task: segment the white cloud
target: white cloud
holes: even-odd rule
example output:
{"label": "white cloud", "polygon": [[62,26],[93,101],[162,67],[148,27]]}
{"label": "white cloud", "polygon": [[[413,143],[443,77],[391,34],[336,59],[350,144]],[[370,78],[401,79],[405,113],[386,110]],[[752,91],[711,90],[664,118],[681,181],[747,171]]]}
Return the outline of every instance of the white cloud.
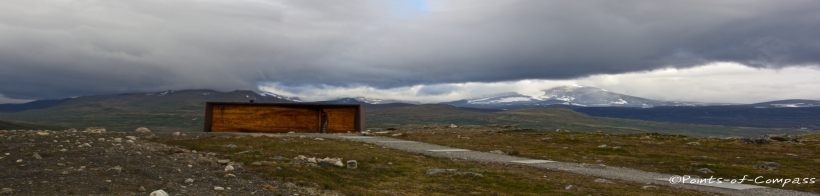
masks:
{"label": "white cloud", "polygon": [[307,101],[328,100],[343,97],[353,97],[360,96],[372,98],[418,101],[425,103],[433,103],[457,100],[495,93],[516,92],[527,95],[540,95],[542,90],[565,85],[579,85],[596,87],[606,89],[612,92],[659,100],[733,103],[751,103],[787,99],[811,99],[820,100],[820,73],[820,69],[813,67],[791,67],[779,69],[758,69],[735,63],[721,62],[685,69],[669,68],[650,71],[619,74],[596,75],[572,80],[525,80],[487,83],[481,82],[455,83],[427,85],[419,85],[386,89],[381,89],[365,86],[346,87],[328,86],[287,86],[277,83],[260,84],[259,89],[289,96],[298,96]]}

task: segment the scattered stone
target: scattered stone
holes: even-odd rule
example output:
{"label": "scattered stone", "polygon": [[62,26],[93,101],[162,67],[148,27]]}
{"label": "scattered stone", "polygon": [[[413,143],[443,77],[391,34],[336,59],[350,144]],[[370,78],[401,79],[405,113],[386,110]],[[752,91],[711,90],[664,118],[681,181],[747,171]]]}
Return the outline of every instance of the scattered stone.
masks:
{"label": "scattered stone", "polygon": [[397,137],[403,135],[402,133],[395,133],[397,134],[392,134],[393,137]]}
{"label": "scattered stone", "polygon": [[689,142],[685,144],[693,146],[698,146],[701,144],[698,142]]}
{"label": "scattered stone", "polygon": [[39,154],[35,152],[34,154],[33,152],[33,158],[38,159],[36,160],[41,160],[42,158]]}
{"label": "scattered stone", "polygon": [[98,141],[104,142],[106,139],[104,138],[98,138]]}
{"label": "scattered stone", "polygon": [[315,157],[311,157],[306,160],[310,163],[317,163],[317,161]]}
{"label": "scattered stone", "polygon": [[137,140],[137,137],[135,136],[126,136],[125,138],[129,140]]}
{"label": "scattered stone", "polygon": [[150,196],[169,196],[169,194],[163,190],[157,190],[150,193]]}
{"label": "scattered stone", "polygon": [[234,174],[227,174],[223,176],[223,178],[236,177]]}
{"label": "scattered stone", "polygon": [[89,127],[87,128],[86,128],[85,132],[90,133],[106,133],[106,129],[102,127]]}
{"label": "scattered stone", "polygon": [[7,188],[3,188],[1,189],[0,190],[0,194],[11,194],[14,190],[15,189]]}
{"label": "scattered stone", "polygon": [[702,168],[695,170],[698,172],[705,173],[709,174],[707,173],[714,173],[714,171],[713,171],[708,168]]}
{"label": "scattered stone", "polygon": [[448,128],[456,128],[459,127],[454,124],[452,124],[448,126],[450,127]]}
{"label": "scattered stone", "polygon": [[315,138],[314,140],[322,141],[325,139],[321,138]]}
{"label": "scattered stone", "polygon": [[126,143],[132,145],[136,143],[132,140],[127,140]]}
{"label": "scattered stone", "polygon": [[148,190],[147,189],[146,190],[144,186],[140,186],[139,190],[140,192],[144,192]]}
{"label": "scattered stone", "polygon": [[180,136],[180,132],[176,132],[172,133],[172,136],[176,136],[174,137],[179,136]]}
{"label": "scattered stone", "polygon": [[796,154],[790,153],[786,153],[786,155],[791,156],[799,156]]}
{"label": "scattered stone", "polygon": [[606,179],[598,179],[594,180],[595,183],[599,183],[610,184],[615,184],[611,181]]}
{"label": "scattered stone", "polygon": [[231,165],[227,165],[229,166],[226,166],[224,170],[225,170],[225,172],[233,171],[235,168]]}
{"label": "scattered stone", "polygon": [[225,145],[222,147],[229,148],[235,148],[239,147],[233,144],[227,144],[229,145]]}
{"label": "scattered stone", "polygon": [[148,133],[152,132],[147,128],[145,127],[140,127],[136,129],[135,132],[140,133]]}
{"label": "scattered stone", "polygon": [[616,149],[621,149],[621,147],[620,146],[616,146],[611,149],[618,150]]}
{"label": "scattered stone", "polygon": [[36,134],[39,136],[47,136],[51,134],[47,132],[46,132],[37,132]]}
{"label": "scattered stone", "polygon": [[217,163],[224,165],[224,164],[228,164],[230,161],[230,159],[220,159],[216,161],[218,162]]}
{"label": "scattered stone", "polygon": [[573,185],[569,185],[565,187],[565,190],[570,190],[574,188],[574,186]]}
{"label": "scattered stone", "polygon": [[605,148],[608,146],[605,144],[598,146],[598,148]]}
{"label": "scattered stone", "polygon": [[658,189],[659,187],[651,185],[644,185],[646,186],[642,186],[641,189],[647,190],[654,189]]}
{"label": "scattered stone", "polygon": [[120,166],[119,165],[115,166],[106,170],[107,171],[114,171],[119,173],[124,169]]}
{"label": "scattered stone", "polygon": [[184,182],[190,184],[191,184],[195,181],[193,179],[189,178],[184,181]]}
{"label": "scattered stone", "polygon": [[763,162],[764,164],[769,165],[779,166],[781,164],[774,162]]}
{"label": "scattered stone", "polygon": [[5,130],[0,130],[0,134],[5,134],[8,132]]}
{"label": "scattered stone", "polygon": [[16,163],[21,163],[24,161],[22,159],[18,159],[17,161],[16,159]]}
{"label": "scattered stone", "polygon": [[66,152],[68,150],[66,149],[61,149],[58,151],[62,152]]}
{"label": "scattered stone", "polygon": [[346,163],[348,169],[357,169],[358,165],[358,162],[355,160],[348,160]]}
{"label": "scattered stone", "polygon": [[121,143],[122,142],[122,138],[114,138],[113,142],[117,143]]}
{"label": "scattered stone", "polygon": [[252,162],[251,165],[257,166],[261,166],[262,164],[262,162],[256,161],[257,162]]}
{"label": "scattered stone", "polygon": [[214,189],[216,191],[224,191],[225,189],[223,187],[215,186]]}

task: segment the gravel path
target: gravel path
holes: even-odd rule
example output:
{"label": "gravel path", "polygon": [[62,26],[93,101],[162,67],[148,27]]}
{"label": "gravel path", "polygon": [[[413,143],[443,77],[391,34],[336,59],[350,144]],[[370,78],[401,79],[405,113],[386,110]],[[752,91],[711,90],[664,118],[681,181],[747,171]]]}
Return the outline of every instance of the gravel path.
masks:
{"label": "gravel path", "polygon": [[[466,151],[434,152],[429,150],[444,149],[455,149],[455,148],[444,146],[419,142],[410,141],[387,137],[378,137],[380,136],[367,137],[348,135],[316,134],[287,134],[290,135],[304,135],[310,137],[316,137],[348,140],[373,144],[389,148],[432,156],[453,159],[459,159],[489,163],[508,164],[522,164],[540,168],[563,171],[592,176],[657,185],[661,185],[674,187],[728,195],[775,195],[779,196],[788,195],[819,195],[819,194],[789,190],[755,186],[748,183],[741,185],[736,185],[733,187],[746,188],[742,190],[701,185],[689,184],[672,184],[666,180],[674,175],[643,171],[629,168],[563,162],[533,163],[528,164],[511,162],[511,161],[532,160],[532,159],[492,153],[488,152],[470,151]],[[720,184],[710,184],[713,185],[728,185],[731,183],[725,182]]]}

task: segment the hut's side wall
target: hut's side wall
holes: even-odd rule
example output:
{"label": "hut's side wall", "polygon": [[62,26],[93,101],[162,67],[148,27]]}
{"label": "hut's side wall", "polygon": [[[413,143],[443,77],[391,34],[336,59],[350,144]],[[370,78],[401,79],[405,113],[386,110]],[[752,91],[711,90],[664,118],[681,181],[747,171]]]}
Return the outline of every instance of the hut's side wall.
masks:
{"label": "hut's side wall", "polygon": [[328,117],[328,122],[327,133],[338,133],[355,132],[356,128],[355,117],[357,113],[357,108],[329,108],[323,109]]}
{"label": "hut's side wall", "polygon": [[211,132],[257,132],[280,133],[294,132],[299,133],[316,133],[320,128],[319,120],[320,114],[318,110],[314,109],[277,107],[263,106],[229,106],[217,105],[213,107]]}

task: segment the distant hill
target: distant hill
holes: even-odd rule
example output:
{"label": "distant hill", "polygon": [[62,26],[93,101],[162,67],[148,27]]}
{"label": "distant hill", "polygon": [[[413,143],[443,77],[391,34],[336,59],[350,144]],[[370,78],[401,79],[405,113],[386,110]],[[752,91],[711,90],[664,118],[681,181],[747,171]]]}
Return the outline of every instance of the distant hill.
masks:
{"label": "distant hill", "polygon": [[342,98],[333,100],[313,102],[311,103],[335,104],[363,104],[367,110],[391,108],[410,106],[417,105],[419,102],[414,102],[394,100],[368,99],[370,98],[357,97],[359,98]]}
{"label": "distant hill", "polygon": [[202,131],[205,106],[205,102],[247,102],[252,99],[257,103],[291,103],[293,102],[269,96],[263,96],[248,90],[240,90],[228,92],[219,92],[211,90],[185,90],[183,91],[170,91],[113,95],[85,96],[66,100],[58,104],[46,108],[29,110],[12,113],[0,113],[0,119],[17,121],[32,124],[47,124],[82,129],[93,126],[103,126],[110,130],[119,131],[132,131],[138,127],[145,126],[157,131]]}
{"label": "distant hill", "polygon": [[49,108],[50,107],[55,106],[64,102],[70,100],[70,97],[65,99],[55,100],[39,100],[26,103],[18,104],[0,104],[0,112],[12,113],[13,112],[19,112],[29,110]]}
{"label": "distant hill", "polygon": [[58,126],[44,125],[40,125],[23,123],[15,122],[0,120],[0,130],[64,130],[68,128],[64,127]]}
{"label": "distant hill", "polygon": [[514,124],[524,128],[552,131],[557,129],[587,132],[594,132],[598,131],[610,133],[654,133],[677,134],[700,137],[711,136],[731,136],[754,137],[764,134],[775,133],[787,133],[794,134],[807,132],[795,129],[777,129],[699,125],[659,122],[623,119],[594,117],[559,106],[546,108],[528,108],[495,112],[479,112],[442,104],[427,104],[423,105],[412,106],[371,111],[367,112],[368,127],[374,127],[385,128],[412,125],[430,125],[434,124],[445,125],[451,124],[462,125]]}
{"label": "distant hill", "polygon": [[795,103],[811,103],[806,101],[800,101],[796,102],[795,101],[781,101],[744,105],[722,106],[680,107],[629,108],[605,107],[584,107],[574,108],[574,110],[583,113],[594,116],[617,118],[634,119],[667,122],[695,124],[709,124],[714,125],[737,126],[772,128],[788,128],[814,130],[820,130],[820,107],[777,107],[781,104],[786,105],[799,105]]}
{"label": "distant hill", "polygon": [[562,105],[588,107],[627,107],[648,108],[662,106],[692,106],[715,105],[711,103],[680,102],[660,101],[616,93],[599,88],[578,86],[561,86],[542,91],[542,95],[533,96],[529,96],[513,92],[488,95],[467,99],[441,103],[461,107],[483,108],[500,109],[514,109],[525,108],[548,107],[552,105]]}

